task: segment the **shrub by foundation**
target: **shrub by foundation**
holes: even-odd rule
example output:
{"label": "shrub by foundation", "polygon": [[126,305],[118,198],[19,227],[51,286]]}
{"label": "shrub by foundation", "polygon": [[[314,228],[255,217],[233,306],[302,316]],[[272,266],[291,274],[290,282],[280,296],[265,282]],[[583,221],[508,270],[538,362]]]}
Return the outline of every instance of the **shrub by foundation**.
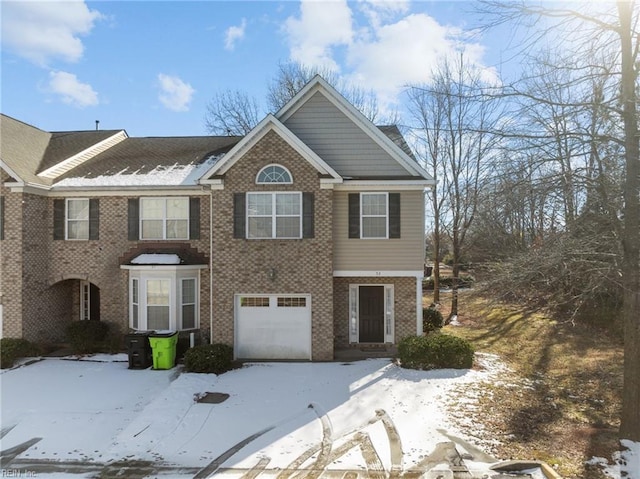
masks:
{"label": "shrub by foundation", "polygon": [[443,334],[432,334],[427,336],[410,336],[402,340],[398,346],[398,354],[401,366],[405,368],[425,370],[450,368],[457,369],[464,369],[471,368],[473,364],[474,350],[469,342],[459,337]]}
{"label": "shrub by foundation", "polygon": [[105,340],[107,340],[109,332],[109,324],[104,322],[93,320],[85,320],[81,321],[75,321],[69,324],[66,330],[68,340],[73,351],[77,354],[86,354],[99,352],[105,349]]}
{"label": "shrub by foundation", "polygon": [[233,348],[226,344],[216,343],[196,346],[187,350],[184,356],[184,364],[187,371],[199,373],[210,373],[221,374],[230,370],[233,368]]}
{"label": "shrub by foundation", "polygon": [[13,366],[15,361],[20,358],[34,356],[38,356],[40,353],[40,348],[27,340],[18,338],[2,338],[0,341],[0,368],[9,368]]}
{"label": "shrub by foundation", "polygon": [[444,326],[444,320],[443,316],[440,311],[434,308],[430,307],[431,308],[423,308],[423,331],[427,333],[439,330]]}

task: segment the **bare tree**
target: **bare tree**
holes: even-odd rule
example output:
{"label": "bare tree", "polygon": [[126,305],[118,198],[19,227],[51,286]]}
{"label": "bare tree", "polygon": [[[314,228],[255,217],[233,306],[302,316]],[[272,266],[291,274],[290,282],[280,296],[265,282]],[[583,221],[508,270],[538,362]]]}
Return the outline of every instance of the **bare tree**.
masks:
{"label": "bare tree", "polygon": [[207,106],[207,111],[205,115],[205,126],[208,132],[215,135],[244,136],[258,124],[259,120],[259,109],[257,101],[241,91],[237,90],[227,90],[214,96]]}
{"label": "bare tree", "polygon": [[[399,116],[395,110],[382,113],[377,101],[377,97],[374,91],[365,89],[345,81],[335,71],[325,68],[307,66],[294,62],[279,64],[278,71],[269,86],[266,99],[269,111],[275,113],[290,101],[314,76],[319,75],[335,88],[366,117],[373,122],[379,124],[395,125],[399,124]],[[210,134],[244,136],[254,128],[265,113],[261,112],[258,100],[239,90],[227,90],[216,94],[208,104],[205,115],[205,128]]]}
{"label": "bare tree", "polygon": [[344,81],[336,71],[325,67],[317,67],[309,66],[296,62],[279,63],[278,72],[269,86],[267,97],[269,108],[272,112],[278,111],[302,89],[314,76],[319,75],[335,88],[366,117],[372,122],[380,124],[398,124],[398,115],[395,111],[382,115],[378,104],[377,97],[374,91],[364,89],[354,84]]}
{"label": "bare tree", "polygon": [[[480,190],[496,145],[496,137],[492,133],[500,117],[497,100],[482,93],[488,86],[483,82],[479,71],[465,61],[462,54],[455,63],[444,60],[438,65],[430,85],[412,87],[409,95],[414,105],[413,109],[417,114],[425,138],[433,172],[442,171],[439,188],[443,196],[436,199],[434,205],[438,210],[439,227],[446,221],[446,229],[450,238],[453,258],[453,276],[451,309],[450,318],[458,314],[458,281],[467,232],[473,223],[477,210]],[[442,207],[443,203],[447,205],[446,212]]]}
{"label": "bare tree", "polygon": [[[624,125],[619,138],[610,138],[623,148],[624,163],[623,206],[620,239],[622,254],[621,268],[623,291],[623,310],[625,347],[623,402],[620,431],[620,438],[640,442],[640,343],[640,138],[637,121],[638,109],[638,52],[640,47],[639,14],[635,1],[621,1],[614,6],[606,3],[578,4],[572,3],[566,8],[550,4],[528,4],[524,2],[485,2],[485,13],[495,16],[490,25],[509,23],[513,26],[522,26],[528,31],[527,48],[535,47],[539,40],[559,38],[562,34],[568,38],[563,43],[578,59],[584,50],[593,54],[581,64],[571,64],[575,78],[572,83],[574,88],[588,84],[595,78],[613,77],[616,89],[609,103],[602,102],[597,94],[593,96],[592,104],[607,110],[609,116]],[[589,161],[594,160],[588,165],[598,165],[597,151],[590,150]],[[555,65],[559,70],[567,66]],[[612,83],[600,82],[605,86]]]}
{"label": "bare tree", "polygon": [[446,198],[445,191],[440,184],[445,168],[442,151],[445,141],[441,138],[445,119],[445,108],[443,95],[431,94],[431,89],[427,87],[415,87],[408,90],[409,110],[417,126],[413,131],[417,141],[416,145],[420,148],[417,153],[434,179],[434,184],[430,192],[430,198],[433,215],[432,245],[433,249],[433,269],[432,274],[434,289],[433,300],[436,304],[440,302],[440,272],[442,231],[440,224]]}

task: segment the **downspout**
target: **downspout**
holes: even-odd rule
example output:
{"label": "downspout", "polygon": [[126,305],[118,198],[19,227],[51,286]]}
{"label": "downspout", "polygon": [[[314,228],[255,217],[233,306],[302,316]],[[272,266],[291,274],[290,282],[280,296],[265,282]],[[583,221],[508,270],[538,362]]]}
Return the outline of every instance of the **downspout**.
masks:
{"label": "downspout", "polygon": [[422,288],[422,284],[423,276],[416,276],[416,323],[416,333],[419,337],[423,335],[423,327],[422,308],[423,310],[422,301],[423,292]]}
{"label": "downspout", "polygon": [[210,344],[213,344],[213,190],[209,187],[210,197],[209,224],[210,229],[209,236],[209,245],[210,253],[209,251],[210,262],[209,269],[210,279],[209,283],[210,295],[210,335],[209,340]]}

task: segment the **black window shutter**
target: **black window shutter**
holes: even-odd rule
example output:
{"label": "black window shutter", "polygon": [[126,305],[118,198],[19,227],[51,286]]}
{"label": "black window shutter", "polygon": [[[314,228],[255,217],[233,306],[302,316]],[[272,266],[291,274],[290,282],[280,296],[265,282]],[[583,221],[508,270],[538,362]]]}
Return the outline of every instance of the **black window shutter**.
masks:
{"label": "black window shutter", "polygon": [[128,241],[137,241],[139,238],[139,198],[129,198],[128,201]]}
{"label": "black window shutter", "polygon": [[95,198],[89,200],[89,240],[99,240],[99,199]]}
{"label": "black window shutter", "polygon": [[4,240],[4,196],[0,196],[0,240]]}
{"label": "black window shutter", "polygon": [[189,239],[200,239],[200,197],[191,197],[189,200]]}
{"label": "black window shutter", "polygon": [[234,193],[234,235],[233,233],[234,238],[239,238],[243,239],[246,238],[246,197],[245,193]]}
{"label": "black window shutter", "polygon": [[303,238],[314,238],[314,193],[310,192],[305,192],[302,194],[303,208],[303,220],[302,218],[303,226]]}
{"label": "black window shutter", "polygon": [[53,236],[54,240],[65,240],[65,199],[55,199],[53,202]]}
{"label": "black window shutter", "polygon": [[349,216],[348,221],[348,232],[349,238],[360,238],[360,193],[352,193],[348,195],[348,212]]}
{"label": "black window shutter", "polygon": [[389,238],[401,238],[400,205],[400,193],[389,193]]}

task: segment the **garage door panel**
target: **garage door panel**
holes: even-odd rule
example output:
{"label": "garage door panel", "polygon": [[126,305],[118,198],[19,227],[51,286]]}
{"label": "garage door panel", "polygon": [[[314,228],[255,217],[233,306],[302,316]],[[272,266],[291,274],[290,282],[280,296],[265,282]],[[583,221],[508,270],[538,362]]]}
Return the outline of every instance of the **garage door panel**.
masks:
{"label": "garage door panel", "polygon": [[236,357],[244,359],[311,359],[311,312],[309,296],[298,296],[294,297],[273,295],[268,296],[269,301],[265,301],[266,295],[258,297],[239,296],[236,302]]}

